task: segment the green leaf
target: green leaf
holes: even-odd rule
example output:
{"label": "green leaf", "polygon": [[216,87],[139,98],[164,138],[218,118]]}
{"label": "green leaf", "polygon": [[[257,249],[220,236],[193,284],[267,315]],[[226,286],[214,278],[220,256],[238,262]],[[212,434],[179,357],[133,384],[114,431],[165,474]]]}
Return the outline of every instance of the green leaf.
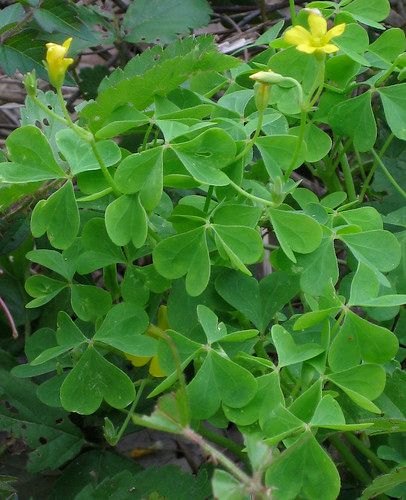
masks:
{"label": "green leaf", "polygon": [[226,471],[219,469],[215,469],[212,480],[212,486],[215,497],[224,500],[248,500],[249,496],[243,484]]}
{"label": "green leaf", "polygon": [[151,211],[158,205],[161,198],[163,186],[163,148],[154,148],[143,152],[130,155],[121,162],[115,174],[115,181],[119,189],[126,194],[130,194],[140,192],[140,198],[143,205],[147,211]]}
{"label": "green leaf", "polygon": [[192,3],[187,0],[167,0],[164,2],[157,0],[139,0],[130,5],[124,17],[123,23],[123,27],[127,32],[125,40],[135,43],[139,42],[156,43],[166,44],[176,39],[179,34],[188,33],[190,29],[194,29],[208,24],[210,18],[211,10],[210,6],[206,0],[194,0]]}
{"label": "green leaf", "polygon": [[399,346],[397,338],[391,331],[381,326],[376,325],[367,321],[350,311],[348,311],[343,324],[333,341],[330,349],[328,358],[331,368],[335,371],[343,370],[358,365],[361,359],[367,363],[373,363],[382,364],[392,359],[397,353]]}
{"label": "green leaf", "polygon": [[220,53],[214,44],[212,37],[203,36],[196,39],[190,38],[176,42],[164,49],[157,47],[146,51],[140,56],[133,58],[124,69],[113,72],[109,78],[104,80],[101,90],[95,102],[89,104],[81,111],[81,115],[87,119],[92,130],[98,130],[103,127],[113,111],[123,105],[130,105],[141,111],[154,102],[154,95],[166,95],[171,91],[177,88],[195,73],[201,75],[208,71],[223,71],[239,64],[238,60]]}
{"label": "green leaf", "polygon": [[374,413],[381,413],[381,411],[372,401],[382,394],[385,386],[386,375],[383,367],[373,364],[365,364],[356,366],[340,372],[329,374],[326,378],[342,389],[352,400],[362,408]]}
{"label": "green leaf", "polygon": [[406,140],[406,119],[404,110],[406,105],[406,83],[403,83],[379,89],[379,93],[383,104],[385,116],[389,126],[394,135],[400,139]]}
{"label": "green leaf", "polygon": [[257,226],[262,210],[258,207],[254,207],[245,205],[229,204],[224,204],[216,209],[213,216],[213,223],[221,225],[244,226],[254,228]]}
{"label": "green leaf", "polygon": [[[304,160],[313,163],[322,159],[327,155],[331,148],[332,144],[330,136],[313,123],[308,123],[305,128],[304,139],[306,146]],[[299,136],[299,127],[290,128],[290,133],[296,136]],[[297,166],[302,165],[303,160],[299,162]]]}
{"label": "green leaf", "polygon": [[385,286],[389,286],[387,279],[380,273],[394,270],[399,264],[401,255],[399,242],[393,234],[384,230],[376,230],[372,231],[340,235],[339,237],[348,247],[358,261],[362,262],[375,271],[380,282]]}
{"label": "green leaf", "polygon": [[371,103],[371,95],[370,91],[340,103],[333,107],[329,115],[328,121],[334,132],[340,135],[349,137],[353,140],[355,148],[361,152],[365,152],[371,150],[375,143],[377,135],[377,129]]}
{"label": "green leaf", "polygon": [[376,55],[388,65],[394,61],[406,48],[406,39],[405,34],[401,28],[390,28],[382,33],[369,47],[368,51]]}
{"label": "green leaf", "polygon": [[111,113],[106,124],[96,132],[95,137],[99,139],[111,138],[122,134],[131,129],[139,127],[148,123],[150,119],[146,114],[142,113],[130,105],[127,104],[119,107]]}
{"label": "green leaf", "polygon": [[139,195],[123,195],[116,199],[107,206],[105,216],[106,229],[109,236],[113,242],[118,246],[126,246],[131,240],[136,248],[142,247],[146,240],[148,231],[147,216],[145,211],[140,202]]}
{"label": "green leaf", "polygon": [[227,330],[224,323],[218,323],[218,318],[209,308],[201,304],[197,306],[197,313],[199,321],[204,331],[209,344],[211,344],[218,341],[227,335]]}
{"label": "green leaf", "polygon": [[346,430],[360,430],[368,428],[372,426],[372,423],[346,424],[343,412],[339,404],[331,395],[327,394],[322,399],[317,407],[315,412],[310,422],[311,426],[345,431]]}
{"label": "green leaf", "polygon": [[376,0],[372,3],[367,0],[353,0],[352,2],[346,5],[342,8],[347,12],[350,12],[354,17],[354,18],[366,25],[368,20],[377,21],[381,21],[385,19],[389,15],[390,11],[390,5],[388,0]]}
{"label": "green leaf", "polygon": [[112,242],[107,233],[104,219],[98,218],[94,218],[87,222],[82,232],[81,243],[83,250],[79,257],[77,264],[77,269],[80,274],[86,274],[100,268],[113,264],[127,262],[121,249]]}
{"label": "green leaf", "polygon": [[363,492],[359,500],[368,500],[372,498],[375,498],[380,495],[386,493],[390,494],[391,490],[397,486],[405,484],[406,480],[406,467],[400,467],[395,469],[387,474],[382,475],[375,478],[372,482]]}
{"label": "green leaf", "polygon": [[345,54],[350,58],[363,66],[370,66],[369,60],[365,58],[364,54],[369,45],[369,39],[367,31],[357,24],[355,23],[347,23],[343,34],[334,39],[334,44],[338,46],[344,54]]}
{"label": "green leaf", "polygon": [[229,184],[229,178],[221,169],[231,164],[236,152],[236,146],[234,141],[224,130],[217,128],[213,128],[204,132],[194,139],[183,143],[172,144],[171,147],[193,178],[203,184],[222,186]]}
{"label": "green leaf", "polygon": [[352,224],[360,226],[363,231],[382,230],[383,228],[383,223],[381,214],[374,208],[365,206],[360,208],[352,209],[340,212],[340,218],[344,219],[348,224]]}
{"label": "green leaf", "polygon": [[34,30],[24,29],[4,42],[0,47],[0,64],[4,72],[9,75],[13,75],[17,71],[23,74],[35,70],[38,76],[43,79],[47,80],[47,73],[42,62],[44,51],[44,42],[37,37],[38,32]]}
{"label": "green leaf", "polygon": [[74,193],[73,185],[71,181],[67,181],[64,185],[55,192],[46,200],[39,201],[32,212],[31,221],[31,232],[35,238],[39,237],[46,232],[49,240],[52,246],[59,249],[66,249],[72,244],[79,230],[80,221],[78,209]]}
{"label": "green leaf", "polygon": [[61,178],[66,177],[65,173],[56,162],[49,144],[43,133],[36,126],[29,125],[18,128],[11,133],[6,140],[6,145],[11,162],[0,163],[0,182],[21,183]]}
{"label": "green leaf", "polygon": [[[266,474],[266,485],[272,489],[273,498],[283,500],[292,500],[298,498],[316,498],[320,500],[334,500],[338,497],[340,490],[340,477],[334,463],[329,456],[319,444],[311,433],[306,432],[298,441],[274,459]],[[321,488],[320,478],[322,478],[323,487]]]}
{"label": "green leaf", "polygon": [[222,298],[243,314],[262,332],[264,331],[275,314],[287,304],[299,291],[298,282],[296,277],[277,271],[272,273],[259,282],[254,278],[243,275],[236,271],[225,271],[219,275],[215,282],[216,289]]}
{"label": "green leaf", "polygon": [[9,29],[10,25],[12,25],[20,21],[24,16],[24,10],[21,4],[17,3],[3,8],[0,13],[0,32],[2,32],[6,29]]}
{"label": "green leaf", "polygon": [[81,331],[72,320],[68,314],[60,310],[57,317],[57,322],[58,328],[56,334],[56,339],[59,345],[67,345],[72,346],[87,340],[87,336],[86,338]]}
{"label": "green leaf", "polygon": [[3,392],[2,397],[3,403],[0,407],[0,429],[18,439],[23,439],[32,450],[29,454],[27,469],[32,475],[47,469],[54,470],[60,467],[77,455],[85,442],[79,428],[70,421],[68,413],[59,408],[52,408],[40,402],[36,395],[37,386],[28,380],[21,380],[0,369],[0,384]]}
{"label": "green leaf", "polygon": [[276,371],[256,378],[258,388],[256,393],[252,400],[247,404],[240,408],[233,408],[223,405],[223,410],[227,418],[231,421],[241,426],[250,425],[258,421],[261,417],[266,419],[273,410],[280,404],[284,405],[284,398],[280,386],[279,375]]}
{"label": "green leaf", "polygon": [[36,275],[28,278],[25,283],[25,288],[28,294],[35,298],[26,305],[27,308],[33,308],[38,307],[47,303],[55,297],[62,290],[68,285],[66,283],[41,275]]}
{"label": "green leaf", "polygon": [[76,284],[71,286],[71,304],[74,311],[77,316],[84,321],[93,321],[102,316],[110,309],[112,302],[111,295],[106,290],[90,285],[80,285]]}
{"label": "green leaf", "polygon": [[272,225],[281,247],[289,259],[296,262],[293,252],[307,254],[316,250],[319,246],[322,240],[322,229],[320,225],[308,215],[296,212],[273,209],[269,209],[269,214]]}
{"label": "green leaf", "polygon": [[300,277],[300,285],[303,292],[317,296],[323,294],[327,286],[336,284],[339,277],[339,272],[332,234],[330,230],[323,227],[323,237],[320,246],[310,254],[298,256],[297,263],[302,269]]}
{"label": "green leaf", "polygon": [[263,245],[262,240],[258,231],[254,229],[243,226],[229,226],[214,224],[212,228],[215,234],[215,240],[217,248],[222,256],[227,256],[233,266],[246,274],[251,275],[251,273],[244,264],[252,264],[258,261],[261,257],[263,253]]}
{"label": "green leaf", "polygon": [[318,355],[325,349],[319,345],[313,343],[301,344],[296,344],[291,335],[286,329],[279,325],[274,325],[271,330],[273,342],[276,348],[278,356],[278,366],[280,367],[287,366],[310,359]]}
{"label": "green leaf", "polygon": [[[59,149],[69,164],[72,174],[76,175],[82,172],[87,171],[100,170],[100,166],[99,162],[96,158],[89,142],[79,137],[75,131],[70,129],[63,129],[55,135],[56,142]],[[96,148],[106,167],[116,164],[121,159],[121,152],[117,144],[111,140],[96,142]]]}
{"label": "green leaf", "polygon": [[142,335],[147,329],[150,320],[144,310],[132,303],[121,302],[109,310],[102,324],[96,333],[93,339],[113,347],[123,352],[136,356],[152,356],[156,354],[156,341],[150,337]]}
{"label": "green leaf", "polygon": [[154,264],[158,272],[167,279],[176,279],[186,275],[186,289],[189,294],[193,296],[200,295],[207,286],[210,275],[210,262],[204,227],[199,227],[190,231],[170,237],[164,240],[160,241],[153,251],[153,258]]}
{"label": "green leaf", "polygon": [[305,425],[303,421],[298,418],[286,408],[282,402],[268,414],[266,415],[261,423],[261,426],[265,436],[265,442],[269,445],[276,445],[282,440],[305,431]]}
{"label": "green leaf", "polygon": [[247,370],[213,350],[208,355],[216,385],[223,403],[233,408],[239,408],[245,406],[255,395],[257,388],[257,382],[253,375]]}
{"label": "green leaf", "polygon": [[378,296],[380,286],[379,281],[376,275],[367,265],[360,261],[358,264],[357,270],[351,282],[350,297],[348,301],[348,306],[361,305],[366,301],[373,299]]}
{"label": "green leaf", "polygon": [[[294,135],[273,135],[269,136],[259,137],[255,143],[259,150],[264,161],[265,166],[271,179],[275,179],[282,176],[282,171],[286,171],[290,167],[292,160],[292,151],[295,151],[299,139]],[[301,146],[297,160],[294,166],[295,169],[304,162],[307,152],[306,145],[304,142]]]}
{"label": "green leaf", "polygon": [[70,281],[74,275],[74,271],[64,257],[62,253],[53,250],[39,249],[37,250],[33,250],[27,253],[26,256],[27,259],[40,265],[48,268],[64,277],[66,280]]}
{"label": "green leaf", "polygon": [[38,357],[34,359],[31,363],[32,366],[36,366],[45,363],[50,360],[56,358],[72,349],[72,347],[77,347],[81,344],[76,344],[72,346],[57,346],[47,349],[41,353]]}
{"label": "green leaf", "polygon": [[191,413],[195,419],[206,420],[215,414],[219,408],[221,403],[221,397],[219,389],[217,386],[214,372],[212,368],[212,363],[210,355],[206,357],[202,365],[193,379],[187,386],[187,391],[190,408]]}
{"label": "green leaf", "polygon": [[89,415],[95,412],[99,407],[104,399],[112,407],[118,409],[122,409],[132,402],[135,396],[135,391],[134,386],[129,377],[114,365],[109,362],[100,355],[97,350],[90,346],[81,357],[73,369],[66,378],[61,387],[61,403],[66,410],[78,413],[84,415]]}

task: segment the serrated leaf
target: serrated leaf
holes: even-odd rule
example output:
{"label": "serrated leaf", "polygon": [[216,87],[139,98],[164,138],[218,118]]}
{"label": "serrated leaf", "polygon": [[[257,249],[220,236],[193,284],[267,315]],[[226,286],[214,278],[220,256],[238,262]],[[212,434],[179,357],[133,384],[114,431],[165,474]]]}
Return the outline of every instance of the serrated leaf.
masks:
{"label": "serrated leaf", "polygon": [[187,33],[190,29],[194,29],[208,24],[210,17],[211,10],[210,6],[206,0],[195,0],[191,2],[187,0],[166,0],[164,3],[159,0],[139,0],[130,5],[124,17],[123,23],[123,27],[127,32],[125,39],[130,42],[136,43],[140,41],[150,43],[160,43],[165,44],[176,39],[177,35]]}

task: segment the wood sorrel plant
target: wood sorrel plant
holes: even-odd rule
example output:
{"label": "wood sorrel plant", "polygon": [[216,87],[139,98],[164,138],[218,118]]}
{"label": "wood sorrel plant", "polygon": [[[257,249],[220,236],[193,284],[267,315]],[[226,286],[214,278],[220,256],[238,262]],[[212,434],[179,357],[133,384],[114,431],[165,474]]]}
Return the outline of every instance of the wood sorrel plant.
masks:
{"label": "wood sorrel plant", "polygon": [[[106,415],[104,433],[109,444],[117,444],[129,422],[178,434],[200,445],[219,465],[213,477],[213,490],[217,498],[336,499],[340,491],[340,476],[329,453],[334,447],[362,488],[383,472],[390,489],[399,483],[395,461],[384,462],[367,443],[375,435],[406,431],[406,414],[396,407],[396,391],[404,390],[401,324],[405,324],[401,255],[405,242],[404,207],[384,217],[373,207],[374,193],[370,183],[380,171],[403,203],[406,193],[385,162],[385,152],[394,144],[406,140],[406,71],[405,34],[399,29],[385,30],[380,23],[388,13],[388,1],[344,0],[340,3],[312,1],[283,33],[282,21],[263,36],[269,47],[246,64],[218,52],[209,36],[179,41],[163,49],[155,46],[103,80],[96,100],[80,105],[76,122],[68,114],[60,87],[71,59],[66,57],[70,41],[48,47],[48,72],[57,94],[38,92],[33,73],[25,78],[28,95],[21,126],[7,138],[7,161],[0,164],[0,180],[18,195],[48,186],[53,194],[37,203],[31,217],[31,233],[38,243],[26,256],[44,270],[26,279],[25,289],[32,298],[27,308],[39,308],[63,295],[66,305],[57,315],[55,332],[42,327],[29,338],[28,364],[12,369],[15,377],[41,377],[38,392],[41,402],[83,415]],[[205,428],[204,421],[222,429],[233,422],[244,436],[246,448]],[[159,400],[151,416],[136,412],[142,394]],[[77,433],[70,450],[52,463],[56,468],[74,456],[84,442]],[[228,448],[248,467],[245,471],[208,442]],[[108,405],[127,414],[113,423]],[[349,443],[370,462],[362,465],[349,449]],[[365,25],[383,31],[374,41],[370,40]],[[379,478],[369,488],[379,492]],[[313,183],[300,182],[309,173]],[[384,392],[387,378],[391,393]]]}

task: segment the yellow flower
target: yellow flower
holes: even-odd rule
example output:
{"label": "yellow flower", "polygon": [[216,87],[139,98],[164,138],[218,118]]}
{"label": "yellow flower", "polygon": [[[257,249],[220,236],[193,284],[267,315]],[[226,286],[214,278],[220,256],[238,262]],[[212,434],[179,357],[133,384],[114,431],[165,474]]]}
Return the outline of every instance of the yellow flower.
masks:
{"label": "yellow flower", "polygon": [[[154,377],[162,377],[167,376],[160,367],[157,356],[145,356],[145,357],[126,354],[126,358],[136,367],[140,367],[144,366],[150,361],[149,369],[149,373]],[[153,325],[151,324],[148,328],[146,332],[147,335],[159,339],[169,327],[167,316],[167,306],[161,305],[158,311],[158,326]]]}
{"label": "yellow flower", "polygon": [[299,25],[289,28],[284,34],[283,39],[288,43],[296,46],[297,50],[310,54],[323,52],[327,54],[336,52],[340,49],[329,41],[333,38],[342,35],[345,29],[345,23],[340,24],[327,31],[327,21],[320,15],[313,13],[311,13],[308,18],[308,22],[310,29],[310,31]]}
{"label": "yellow flower", "polygon": [[53,43],[46,43],[47,51],[46,58],[47,68],[50,80],[50,81],[54,87],[58,88],[62,86],[67,68],[75,61],[71,58],[65,58],[72,42],[72,38],[68,38],[61,45]]}

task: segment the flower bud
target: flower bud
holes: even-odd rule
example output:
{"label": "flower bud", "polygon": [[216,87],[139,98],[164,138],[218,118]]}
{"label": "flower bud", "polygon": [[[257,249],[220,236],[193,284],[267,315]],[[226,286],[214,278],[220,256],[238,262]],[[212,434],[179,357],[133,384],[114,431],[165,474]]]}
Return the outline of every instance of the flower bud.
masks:
{"label": "flower bud", "polygon": [[28,96],[33,97],[35,97],[37,93],[37,84],[36,73],[34,69],[33,71],[28,73],[24,76],[23,83],[26,90]]}
{"label": "flower bud", "polygon": [[57,89],[61,87],[64,81],[67,68],[75,61],[71,58],[65,58],[73,38],[69,38],[60,45],[53,43],[47,43],[46,66],[51,84]]}
{"label": "flower bud", "polygon": [[266,71],[260,71],[256,73],[255,73],[249,77],[257,82],[264,84],[278,84],[284,81],[286,79],[283,76],[270,70]]}
{"label": "flower bud", "polygon": [[270,86],[266,84],[256,82],[254,86],[254,91],[256,107],[259,112],[263,112],[267,107],[269,102],[269,94]]}

